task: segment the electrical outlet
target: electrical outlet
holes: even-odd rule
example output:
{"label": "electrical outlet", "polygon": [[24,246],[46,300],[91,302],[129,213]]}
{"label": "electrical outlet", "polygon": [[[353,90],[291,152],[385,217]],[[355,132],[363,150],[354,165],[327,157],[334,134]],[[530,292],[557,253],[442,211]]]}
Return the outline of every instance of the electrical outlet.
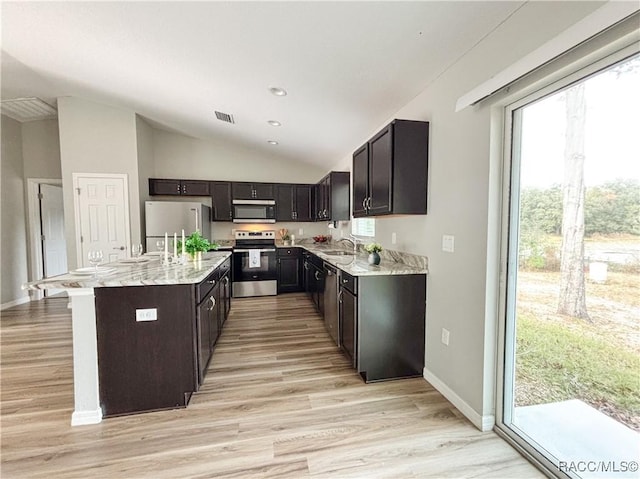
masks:
{"label": "electrical outlet", "polygon": [[448,346],[449,344],[450,333],[448,329],[442,328],[441,340],[444,345]]}
{"label": "electrical outlet", "polygon": [[136,309],[136,322],[151,321],[157,321],[157,308],[151,308],[149,309]]}
{"label": "electrical outlet", "polygon": [[397,242],[397,236],[395,232],[393,232],[391,236],[391,242],[392,244],[396,244]]}
{"label": "electrical outlet", "polygon": [[303,229],[301,228],[299,228],[298,233],[301,237],[303,234]]}
{"label": "electrical outlet", "polygon": [[443,235],[442,238],[442,251],[444,252],[448,252],[453,253],[454,251],[454,243],[455,237],[452,235]]}

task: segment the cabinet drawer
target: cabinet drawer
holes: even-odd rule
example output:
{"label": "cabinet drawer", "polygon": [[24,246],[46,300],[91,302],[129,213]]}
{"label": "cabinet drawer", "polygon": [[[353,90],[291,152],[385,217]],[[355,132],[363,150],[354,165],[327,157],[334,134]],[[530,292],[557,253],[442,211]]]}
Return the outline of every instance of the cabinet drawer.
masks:
{"label": "cabinet drawer", "polygon": [[302,255],[302,251],[300,248],[294,247],[280,247],[278,248],[277,249],[277,256],[280,257],[301,257]]}
{"label": "cabinet drawer", "polygon": [[357,278],[343,271],[342,270],[340,282],[341,286],[351,292],[352,294],[357,295]]}
{"label": "cabinet drawer", "polygon": [[216,269],[203,281],[196,286],[196,304],[200,303],[206,298],[208,294],[215,285],[219,274],[218,269]]}

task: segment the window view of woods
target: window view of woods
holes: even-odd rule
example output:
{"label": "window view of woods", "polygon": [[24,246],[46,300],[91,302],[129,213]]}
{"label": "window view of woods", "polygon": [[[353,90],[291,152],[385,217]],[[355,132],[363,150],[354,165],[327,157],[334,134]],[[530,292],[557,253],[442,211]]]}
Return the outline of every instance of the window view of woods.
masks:
{"label": "window view of woods", "polygon": [[517,146],[520,160],[518,236],[518,266],[515,296],[515,357],[513,403],[514,408],[578,400],[632,430],[640,431],[640,136],[637,129],[640,122],[640,57],[636,56],[520,109],[520,138]]}

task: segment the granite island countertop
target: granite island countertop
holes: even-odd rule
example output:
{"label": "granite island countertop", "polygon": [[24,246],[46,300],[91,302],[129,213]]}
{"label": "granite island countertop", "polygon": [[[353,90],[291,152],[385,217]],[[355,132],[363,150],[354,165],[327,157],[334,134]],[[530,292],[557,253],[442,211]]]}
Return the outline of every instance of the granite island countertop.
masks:
{"label": "granite island countertop", "polygon": [[338,255],[329,254],[328,252],[341,251],[348,253],[354,253],[351,249],[345,248],[344,246],[333,243],[326,244],[322,243],[315,243],[309,244],[305,243],[288,246],[284,246],[281,242],[277,242],[275,246],[282,248],[299,247],[316,255],[325,261],[353,276],[399,275],[424,274],[428,274],[427,263],[426,258],[413,255],[406,255],[394,252],[401,258],[404,256],[415,264],[408,264],[401,261],[397,261],[388,258],[382,259],[380,265],[372,265],[367,262],[368,254],[360,251],[356,254]]}
{"label": "granite island countertop", "polygon": [[136,263],[119,261],[101,265],[112,270],[103,274],[93,275],[83,275],[68,273],[24,284],[23,289],[33,290],[112,287],[161,285],[196,284],[202,281],[232,254],[228,251],[213,251],[204,254],[202,260],[197,262],[191,261],[184,265],[163,266],[158,255],[143,256],[150,261]]}

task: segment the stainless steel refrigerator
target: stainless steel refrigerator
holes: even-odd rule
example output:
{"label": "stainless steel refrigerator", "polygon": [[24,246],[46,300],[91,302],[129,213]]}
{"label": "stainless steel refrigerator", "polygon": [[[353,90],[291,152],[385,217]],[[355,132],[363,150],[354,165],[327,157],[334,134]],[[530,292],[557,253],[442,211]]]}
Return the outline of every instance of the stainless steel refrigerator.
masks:
{"label": "stainless steel refrigerator", "polygon": [[171,251],[173,236],[176,232],[179,240],[183,229],[187,237],[198,229],[204,238],[211,240],[211,209],[206,205],[194,202],[145,201],[146,245],[145,252],[157,251],[157,240],[163,240],[166,232],[170,239],[169,247]]}

